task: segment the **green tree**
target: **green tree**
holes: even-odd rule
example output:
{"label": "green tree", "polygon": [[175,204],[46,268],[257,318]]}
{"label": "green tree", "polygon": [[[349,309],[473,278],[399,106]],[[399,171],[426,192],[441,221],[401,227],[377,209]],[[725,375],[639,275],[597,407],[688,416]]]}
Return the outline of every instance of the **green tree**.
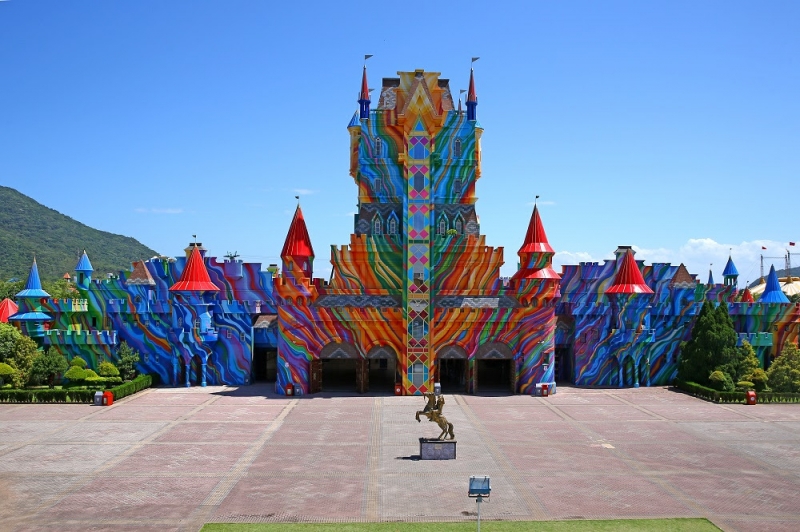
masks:
{"label": "green tree", "polygon": [[115,377],[121,375],[118,369],[113,363],[106,361],[100,363],[98,368],[98,372],[101,377]]}
{"label": "green tree", "polygon": [[85,380],[87,376],[87,372],[82,368],[76,365],[71,365],[64,375],[64,377],[72,383],[79,383]]}
{"label": "green tree", "polygon": [[43,288],[52,298],[59,299],[79,299],[81,296],[77,289],[69,282],[64,279],[60,279],[51,282],[43,281]]}
{"label": "green tree", "polygon": [[680,379],[704,385],[709,384],[709,375],[714,371],[718,370],[729,375],[729,380],[733,383],[731,372],[735,372],[735,367],[738,356],[736,346],[737,336],[728,312],[727,305],[721,305],[715,309],[713,304],[707,301],[703,305],[692,330],[691,339],[681,345],[681,356],[678,366],[678,375]]}
{"label": "green tree", "polygon": [[13,376],[16,372],[16,369],[5,363],[0,362],[0,385],[2,385],[9,381],[11,381]]}
{"label": "green tree", "polygon": [[83,358],[79,357],[74,357],[69,363],[70,366],[77,366],[82,369],[84,369],[87,367],[87,363]]}
{"label": "green tree", "polygon": [[780,392],[792,392],[796,393],[800,392],[800,350],[796,345],[791,342],[787,342],[782,350],[780,355],[775,359],[767,372],[768,381],[773,391]]}
{"label": "green tree", "polygon": [[7,298],[12,299],[16,296],[15,295],[23,289],[25,283],[24,280],[17,280],[15,281],[8,280],[4,281],[0,281],[0,301]]}
{"label": "green tree", "polygon": [[120,345],[117,352],[118,360],[116,365],[119,371],[120,376],[125,380],[132,380],[135,376],[135,365],[140,361],[140,357],[138,351],[131,348],[124,340]]}
{"label": "green tree", "polygon": [[756,370],[760,368],[760,363],[751,344],[746,340],[744,340],[741,347],[738,348],[739,352],[736,376],[734,377],[738,380],[752,381],[751,377]]}
{"label": "green tree", "polygon": [[6,363],[15,369],[18,373],[14,378],[16,387],[24,386],[28,379],[33,361],[37,354],[38,348],[37,344],[14,327],[8,324],[0,323],[0,362]]}
{"label": "green tree", "polygon": [[65,372],[69,366],[65,357],[54,347],[50,347],[47,351],[39,355],[34,359],[31,370],[31,381],[36,383],[47,382],[50,388],[53,388],[55,379],[59,375]]}

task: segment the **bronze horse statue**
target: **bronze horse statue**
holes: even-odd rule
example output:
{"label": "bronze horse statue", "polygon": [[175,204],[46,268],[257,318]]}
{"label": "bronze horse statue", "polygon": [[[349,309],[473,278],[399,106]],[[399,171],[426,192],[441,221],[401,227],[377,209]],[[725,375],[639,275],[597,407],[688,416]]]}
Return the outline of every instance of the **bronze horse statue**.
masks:
{"label": "bronze horse statue", "polygon": [[436,423],[443,430],[437,439],[442,440],[446,440],[448,433],[451,440],[454,439],[454,435],[453,424],[448,422],[446,418],[442,415],[442,411],[445,401],[443,396],[436,397],[435,393],[424,393],[427,403],[423,410],[416,412],[416,420],[421,423],[420,414],[428,418],[428,420]]}

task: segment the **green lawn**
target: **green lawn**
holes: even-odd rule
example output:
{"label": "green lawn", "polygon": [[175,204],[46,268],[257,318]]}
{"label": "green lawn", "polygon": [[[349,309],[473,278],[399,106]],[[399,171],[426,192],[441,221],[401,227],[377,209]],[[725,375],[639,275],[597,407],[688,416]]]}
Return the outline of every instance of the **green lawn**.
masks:
{"label": "green lawn", "polygon": [[[662,519],[632,520],[579,520],[557,521],[481,521],[481,532],[523,532],[527,531],[546,532],[586,532],[591,531],[626,532],[718,532],[720,529],[705,519]],[[476,530],[476,521],[469,522],[445,523],[352,523],[330,524],[234,524],[216,523],[206,524],[200,532],[276,532],[281,531],[296,532],[464,532]]]}

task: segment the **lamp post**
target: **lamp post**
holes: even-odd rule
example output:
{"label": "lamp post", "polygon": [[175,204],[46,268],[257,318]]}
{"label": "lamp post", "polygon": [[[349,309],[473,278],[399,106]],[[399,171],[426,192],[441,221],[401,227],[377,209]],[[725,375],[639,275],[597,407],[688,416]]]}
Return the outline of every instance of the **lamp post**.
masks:
{"label": "lamp post", "polygon": [[491,491],[490,482],[490,476],[471,476],[469,480],[469,487],[468,496],[472,498],[476,498],[476,503],[478,508],[477,515],[477,530],[480,532],[480,520],[481,504],[484,498],[488,499]]}

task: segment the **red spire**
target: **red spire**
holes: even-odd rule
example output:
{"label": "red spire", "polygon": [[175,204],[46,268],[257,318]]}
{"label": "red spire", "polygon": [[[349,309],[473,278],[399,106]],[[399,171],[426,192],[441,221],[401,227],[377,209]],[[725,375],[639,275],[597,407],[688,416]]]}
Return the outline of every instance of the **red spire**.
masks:
{"label": "red spire", "polygon": [[612,285],[606,290],[605,294],[631,294],[635,293],[642,294],[652,294],[653,292],[645,282],[633,255],[633,251],[628,249],[616,274]]}
{"label": "red spire", "polygon": [[9,298],[5,298],[0,304],[0,323],[8,323],[9,316],[16,314],[18,310],[18,306]]}
{"label": "red spire", "polygon": [[362,82],[362,86],[360,96],[360,100],[369,100],[370,98],[367,79],[366,64],[363,68]]}
{"label": "red spire", "polygon": [[741,298],[741,302],[746,303],[753,303],[754,299],[751,292],[750,292],[749,288],[746,287],[743,291],[742,297]]}
{"label": "red spire", "polygon": [[466,102],[477,102],[477,97],[475,89],[474,78],[474,70],[471,68],[469,85],[467,97]]}
{"label": "red spire", "polygon": [[220,289],[211,282],[208,272],[205,266],[204,261],[197,246],[194,246],[190,256],[182,273],[180,280],[170,287],[169,291],[217,291]]}
{"label": "red spire", "polygon": [[529,224],[525,240],[522,246],[517,254],[540,252],[554,253],[553,249],[549,244],[540,216],[538,210],[538,206],[535,205]]}
{"label": "red spire", "polygon": [[281,254],[281,258],[291,257],[295,258],[300,257],[307,258],[314,257],[313,249],[304,219],[300,206],[298,204]]}

